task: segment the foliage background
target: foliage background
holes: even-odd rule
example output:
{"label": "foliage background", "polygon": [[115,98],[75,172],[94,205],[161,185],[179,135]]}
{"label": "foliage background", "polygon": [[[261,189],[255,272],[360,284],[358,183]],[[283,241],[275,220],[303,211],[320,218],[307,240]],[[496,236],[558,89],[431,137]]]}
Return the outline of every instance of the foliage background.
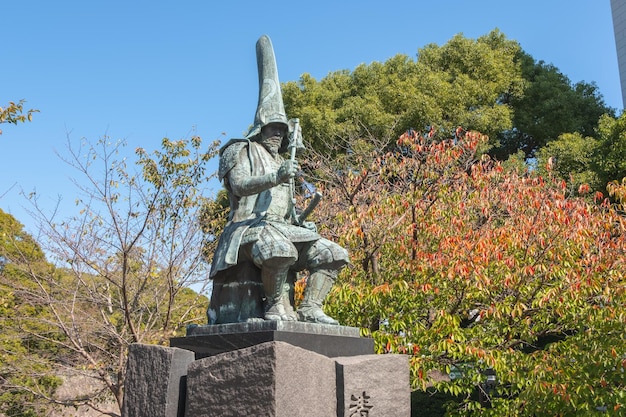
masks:
{"label": "foliage background", "polygon": [[[317,172],[325,185],[324,223],[351,252],[354,266],[343,273],[326,309],[343,323],[361,327],[375,338],[378,353],[410,354],[413,387],[422,391],[431,386],[454,397],[448,408],[450,415],[463,415],[478,410],[485,415],[581,415],[605,406],[617,412],[624,403],[626,356],[624,351],[626,332],[624,258],[626,222],[605,196],[594,195],[596,202],[570,193],[566,182],[553,175],[545,177],[505,171],[499,163],[475,152],[486,138],[472,131],[440,142],[425,135],[405,135],[387,152],[378,152],[373,139],[354,150],[350,160]],[[486,370],[495,369],[499,383],[496,393],[484,389]],[[433,377],[440,372],[459,375],[452,381]]]}
{"label": "foliage background", "polygon": [[[315,214],[322,233],[350,249],[354,265],[343,272],[326,306],[329,314],[375,338],[378,353],[410,354],[413,389],[445,397],[448,415],[581,415],[601,408],[618,414],[624,403],[624,219],[624,115],[616,118],[593,83],[572,83],[555,67],[535,60],[497,30],[475,40],[458,35],[443,46],[429,45],[419,51],[416,61],[400,54],[385,62],[359,66],[353,71],[337,71],[318,81],[307,74],[282,86],[288,114],[300,118],[312,148],[301,162],[308,179],[324,193],[325,201]],[[227,210],[223,192],[207,199],[201,191],[211,177],[206,164],[217,154],[217,142],[204,149],[197,135],[186,140],[162,140],[161,151],[136,150],[136,169],[118,157],[121,148],[105,137],[93,144],[84,140],[77,149],[69,142],[66,162],[88,181],[77,183],[76,216],[58,220],[39,206],[36,194],[30,195],[32,214],[40,226],[37,238],[28,235],[14,217],[2,212],[0,303],[4,333],[0,343],[0,381],[4,411],[13,415],[38,415],[50,404],[78,406],[84,404],[98,411],[106,397],[122,402],[126,348],[132,342],[162,343],[192,322],[202,321],[207,300],[187,287],[206,274],[205,263],[222,228]],[[102,389],[81,397],[60,400],[55,394],[59,367],[99,379]],[[0,124],[29,121],[36,110],[23,111],[23,100],[2,108]],[[485,384],[488,370],[495,370],[498,382],[495,392]]]}

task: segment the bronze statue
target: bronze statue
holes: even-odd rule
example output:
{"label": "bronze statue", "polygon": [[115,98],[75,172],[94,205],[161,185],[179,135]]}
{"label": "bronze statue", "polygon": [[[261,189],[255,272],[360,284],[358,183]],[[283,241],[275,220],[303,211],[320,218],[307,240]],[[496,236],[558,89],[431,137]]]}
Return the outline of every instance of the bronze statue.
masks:
{"label": "bronze statue", "polygon": [[[214,281],[214,288],[208,313],[210,324],[260,319],[276,321],[301,321],[337,325],[337,321],[322,311],[322,304],[334,282],[338,271],[348,263],[348,254],[345,249],[318,234],[315,225],[296,212],[294,194],[294,178],[300,169],[294,154],[302,148],[300,129],[296,119],[288,120],[284,109],[272,43],[266,35],[257,41],[257,59],[259,75],[259,99],[254,124],[245,138],[231,140],[220,149],[219,177],[229,194],[230,212],[228,222],[221,236],[213,259],[211,277]],[[302,303],[296,313],[293,307],[292,291],[296,273],[307,269],[309,273]],[[281,155],[289,151],[291,156],[288,160]]]}

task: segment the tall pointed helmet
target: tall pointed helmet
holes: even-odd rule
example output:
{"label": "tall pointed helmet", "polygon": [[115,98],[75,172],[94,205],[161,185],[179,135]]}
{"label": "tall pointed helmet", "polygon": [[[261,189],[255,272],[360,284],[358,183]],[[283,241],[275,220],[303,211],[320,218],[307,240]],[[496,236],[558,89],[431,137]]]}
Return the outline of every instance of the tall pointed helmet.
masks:
{"label": "tall pointed helmet", "polygon": [[266,35],[262,35],[256,43],[257,62],[259,79],[259,94],[257,110],[255,115],[254,124],[246,135],[247,140],[259,135],[263,127],[271,123],[280,123],[288,127],[288,121],[284,107],[280,86],[277,67],[272,44],[270,38]]}

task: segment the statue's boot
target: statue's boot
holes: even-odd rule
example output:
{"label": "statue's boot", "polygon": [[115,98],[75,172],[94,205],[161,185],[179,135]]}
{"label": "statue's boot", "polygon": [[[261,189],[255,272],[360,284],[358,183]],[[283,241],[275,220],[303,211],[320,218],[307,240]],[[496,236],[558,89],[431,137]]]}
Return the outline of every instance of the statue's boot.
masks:
{"label": "statue's boot", "polygon": [[290,296],[284,292],[288,273],[288,266],[270,266],[264,265],[261,272],[261,276],[266,297],[266,305],[264,319],[274,321],[293,321],[294,317],[287,312],[283,300],[284,296]]}
{"label": "statue's boot", "polygon": [[322,309],[322,304],[334,284],[336,273],[325,270],[318,270],[311,273],[307,280],[307,283],[304,294],[304,299],[298,310],[298,317],[300,321],[332,325],[339,325],[338,321],[324,313]]}
{"label": "statue's boot", "polygon": [[297,321],[298,317],[293,307],[292,290],[293,283],[288,282],[283,285],[283,293],[281,297],[281,301],[282,303],[289,321]]}

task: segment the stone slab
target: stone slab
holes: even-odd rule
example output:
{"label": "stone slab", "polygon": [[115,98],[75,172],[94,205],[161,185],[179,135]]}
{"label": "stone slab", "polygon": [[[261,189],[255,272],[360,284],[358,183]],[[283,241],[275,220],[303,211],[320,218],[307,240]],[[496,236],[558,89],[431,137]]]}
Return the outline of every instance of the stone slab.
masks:
{"label": "stone slab", "polygon": [[335,362],[329,358],[291,345],[280,341],[275,341],[204,358],[194,362],[188,367],[187,386],[187,416],[197,417],[212,416],[256,416],[289,417],[299,416],[322,417],[335,416],[337,403],[335,382],[336,374]]}
{"label": "stone slab", "polygon": [[185,349],[195,352],[195,358],[199,359],[235,350],[247,348],[261,343],[281,341],[329,357],[365,355],[374,353],[374,339],[359,337],[359,329],[345,326],[330,326],[311,323],[261,321],[263,322],[229,324],[192,327],[188,329],[187,336],[170,339],[170,346]]}
{"label": "stone slab", "polygon": [[127,362],[126,381],[124,400],[122,410],[122,417],[180,417],[184,415],[185,381],[188,366],[195,360],[193,352],[176,348],[153,345],[133,344],[129,348],[129,354]]}
{"label": "stone slab", "polygon": [[366,415],[370,417],[407,417],[411,416],[410,401],[410,373],[408,355],[377,355],[369,355],[335,358],[337,374],[337,408],[339,417],[359,416]]}
{"label": "stone slab", "polygon": [[330,325],[293,321],[279,321],[261,320],[242,323],[235,323],[212,325],[192,325],[187,328],[187,336],[193,336],[232,333],[243,333],[263,331],[277,331],[303,333],[326,335],[336,335],[360,338],[360,329],[356,327]]}

